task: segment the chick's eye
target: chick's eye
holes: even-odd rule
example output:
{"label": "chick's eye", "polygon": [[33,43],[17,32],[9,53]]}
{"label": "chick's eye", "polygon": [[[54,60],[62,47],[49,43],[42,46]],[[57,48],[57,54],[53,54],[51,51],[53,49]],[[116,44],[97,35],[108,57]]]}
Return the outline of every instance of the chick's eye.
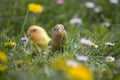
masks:
{"label": "chick's eye", "polygon": [[56,31],[55,27],[53,30]]}
{"label": "chick's eye", "polygon": [[33,32],[38,31],[35,29],[33,29]]}

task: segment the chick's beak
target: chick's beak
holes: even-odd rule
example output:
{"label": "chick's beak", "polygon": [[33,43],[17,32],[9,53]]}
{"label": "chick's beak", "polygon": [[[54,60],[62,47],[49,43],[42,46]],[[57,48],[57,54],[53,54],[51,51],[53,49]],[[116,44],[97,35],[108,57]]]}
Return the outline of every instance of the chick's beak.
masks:
{"label": "chick's beak", "polygon": [[30,35],[30,31],[28,29],[27,34],[29,37]]}
{"label": "chick's beak", "polygon": [[62,34],[62,30],[60,28],[58,31],[59,36],[60,35]]}

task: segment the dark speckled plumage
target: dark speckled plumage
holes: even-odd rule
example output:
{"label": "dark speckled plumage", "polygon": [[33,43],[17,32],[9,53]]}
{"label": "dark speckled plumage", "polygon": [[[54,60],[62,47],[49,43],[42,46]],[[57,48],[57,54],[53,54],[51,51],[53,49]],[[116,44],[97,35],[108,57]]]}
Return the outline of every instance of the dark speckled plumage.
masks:
{"label": "dark speckled plumage", "polygon": [[55,53],[57,51],[58,52],[59,51],[63,52],[64,50],[64,49],[66,42],[67,38],[67,34],[66,30],[65,30],[63,25],[62,24],[58,24],[56,25],[55,25],[53,34],[53,38],[51,42],[50,41],[51,48],[50,48],[53,53]]}

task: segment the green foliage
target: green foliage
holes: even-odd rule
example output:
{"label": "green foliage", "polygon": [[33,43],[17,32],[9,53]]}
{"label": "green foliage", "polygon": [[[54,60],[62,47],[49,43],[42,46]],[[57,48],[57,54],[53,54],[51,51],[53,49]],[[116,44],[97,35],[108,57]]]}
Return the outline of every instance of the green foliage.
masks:
{"label": "green foliage", "polygon": [[[95,7],[99,5],[102,9],[102,11],[98,13],[95,12],[94,9],[90,9],[85,6],[85,3],[90,0],[64,0],[64,4],[60,5],[56,3],[56,0],[1,0],[0,3],[0,45],[0,50],[6,52],[9,58],[8,69],[8,70],[4,72],[0,72],[0,80],[67,80],[63,72],[58,71],[53,68],[52,65],[52,60],[59,56],[65,56],[70,58],[71,59],[77,60],[75,56],[77,54],[81,55],[85,55],[89,57],[88,63],[84,63],[93,71],[95,79],[96,80],[118,80],[120,79],[119,75],[120,71],[120,62],[118,63],[120,59],[120,6],[120,2],[117,4],[113,4],[108,1],[110,0],[91,0],[93,3],[94,1]],[[54,26],[59,23],[65,25],[65,28],[68,34],[67,46],[66,51],[62,54],[60,54],[52,56],[48,56],[49,51],[46,50],[45,52],[41,53],[41,52],[36,56],[31,56],[32,54],[32,48],[29,43],[26,46],[22,44],[21,38],[26,36],[26,32],[29,26],[34,25],[38,25],[43,27],[48,33],[52,38],[52,30]],[[41,13],[35,14],[31,12],[28,11],[28,4],[30,4],[31,3],[35,3],[40,4],[44,7],[44,11]],[[98,45],[98,49],[91,46],[81,44],[80,41],[81,38],[91,39],[94,43]],[[74,17],[77,17],[82,19],[82,24],[78,25],[72,25],[68,22]],[[13,41],[17,43],[16,44],[15,46],[11,48],[4,47],[4,43],[9,41]],[[113,56],[115,59],[115,61],[110,63],[105,60],[107,56]],[[26,62],[20,67],[18,67],[16,63],[19,60],[23,60]],[[105,42],[110,42],[115,43],[115,46],[107,46],[106,47]],[[105,22],[109,22],[110,26],[108,27],[100,24],[104,23]],[[103,71],[101,71],[105,68],[107,70]]]}

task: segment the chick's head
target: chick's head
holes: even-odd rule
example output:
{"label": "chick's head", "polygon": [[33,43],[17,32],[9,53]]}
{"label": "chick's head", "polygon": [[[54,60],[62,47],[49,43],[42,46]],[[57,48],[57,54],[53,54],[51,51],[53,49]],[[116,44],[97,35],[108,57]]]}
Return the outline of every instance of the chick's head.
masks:
{"label": "chick's head", "polygon": [[64,25],[60,24],[56,24],[58,25],[55,25],[54,30],[54,34],[58,35],[62,35],[64,31]]}
{"label": "chick's head", "polygon": [[44,39],[42,38],[48,37],[48,36],[45,30],[41,27],[34,25],[32,26],[28,29],[27,34],[30,38],[31,39],[34,41]]}

